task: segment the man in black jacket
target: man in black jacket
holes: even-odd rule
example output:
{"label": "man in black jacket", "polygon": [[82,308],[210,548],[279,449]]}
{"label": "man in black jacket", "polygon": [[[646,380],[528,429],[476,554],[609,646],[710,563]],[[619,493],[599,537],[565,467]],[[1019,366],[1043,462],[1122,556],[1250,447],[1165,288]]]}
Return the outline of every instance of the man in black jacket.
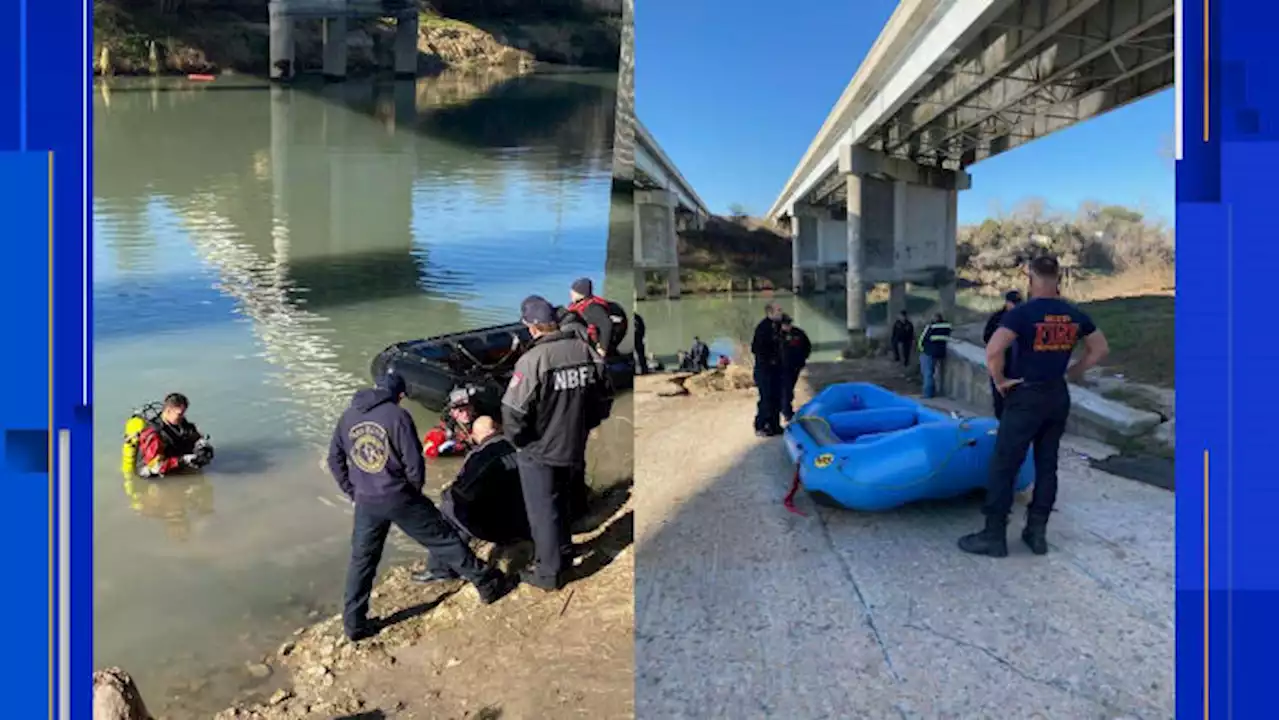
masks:
{"label": "man in black jacket", "polygon": [[531,539],[520,481],[515,446],[500,433],[494,419],[488,416],[479,416],[471,426],[473,449],[468,453],[456,478],[443,493],[440,509],[457,527],[465,540],[472,537],[502,545]]}
{"label": "man in black jacket", "polygon": [[639,375],[646,375],[649,371],[646,352],[645,339],[646,330],[643,318],[639,313],[634,313],[633,350],[635,366]]}
{"label": "man in black jacket", "polygon": [[758,394],[757,411],[754,424],[757,437],[765,437],[780,434],[780,402],[782,395],[782,345],[780,331],[781,308],[771,302],[765,306],[765,317],[759,322],[754,331],[751,348],[754,358],[754,379]]}
{"label": "man in black jacket", "polygon": [[895,362],[900,361],[905,368],[910,366],[911,349],[915,338],[914,328],[907,311],[903,310],[898,318],[894,323],[891,334],[891,340]]}
{"label": "man in black jacket", "polygon": [[518,448],[517,459],[529,524],[535,547],[535,566],[521,578],[543,590],[557,590],[565,583],[565,573],[572,564],[571,522],[575,495],[585,495],[585,451],[589,433],[609,415],[613,397],[603,359],[576,332],[559,329],[554,308],[541,296],[531,296],[522,302],[521,315],[534,340],[517,361],[502,403],[504,434]]}
{"label": "man in black jacket", "polygon": [[485,605],[497,601],[513,587],[508,578],[496,569],[487,568],[464,543],[433,503],[422,494],[425,473],[422,446],[412,417],[399,404],[406,395],[405,380],[398,374],[390,373],[379,378],[374,389],[359,390],[339,420],[331,440],[327,466],[343,493],[355,503],[352,550],[345,591],[343,618],[345,635],[353,641],[376,635],[378,628],[366,617],[373,583],[389,530],[393,524],[428,550],[430,566],[439,570],[431,579],[461,577],[474,585]]}
{"label": "man in black jacket", "polygon": [[780,328],[782,347],[781,413],[785,421],[789,423],[794,415],[793,405],[795,388],[800,374],[807,362],[812,348],[810,339],[802,329],[792,323],[792,319],[784,313],[780,320]]}
{"label": "man in black jacket", "polygon": [[[1022,294],[1015,290],[1005,293],[1003,306],[989,317],[984,328],[983,337],[984,347],[989,343],[992,337],[1000,326],[1005,313],[1011,310],[1022,302]],[[994,416],[998,419],[1002,418],[1004,403],[1004,394],[998,391],[993,380],[991,380],[991,388]],[[1013,368],[1013,359],[1014,345],[1012,343],[1005,352],[1005,368]]]}

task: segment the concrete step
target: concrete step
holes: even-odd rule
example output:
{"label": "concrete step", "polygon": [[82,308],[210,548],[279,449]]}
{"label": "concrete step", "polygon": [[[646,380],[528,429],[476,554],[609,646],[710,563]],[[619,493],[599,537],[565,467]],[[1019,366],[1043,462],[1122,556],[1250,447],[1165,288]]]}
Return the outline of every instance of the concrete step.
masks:
{"label": "concrete step", "polygon": [[[1070,385],[1072,410],[1067,432],[1105,442],[1115,442],[1148,434],[1164,421],[1158,413],[1139,409],[1111,400],[1085,387]],[[991,388],[985,361],[985,348],[958,339],[948,345],[948,359],[942,385],[943,393],[948,397],[973,406],[991,408]]]}

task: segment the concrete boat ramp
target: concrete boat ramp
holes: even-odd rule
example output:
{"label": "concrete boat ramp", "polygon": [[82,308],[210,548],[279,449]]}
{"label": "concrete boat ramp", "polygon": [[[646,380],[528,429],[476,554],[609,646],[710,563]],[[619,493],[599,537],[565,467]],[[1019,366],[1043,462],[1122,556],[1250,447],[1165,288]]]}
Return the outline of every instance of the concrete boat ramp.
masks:
{"label": "concrete boat ramp", "polygon": [[1001,559],[966,556],[955,547],[957,537],[980,526],[977,500],[929,504],[873,515],[817,508],[803,493],[796,503],[806,516],[791,514],[781,506],[793,472],[780,438],[757,439],[750,428],[755,395],[748,390],[698,398],[636,395],[636,715],[648,718],[1065,718],[1173,718],[1174,712],[1174,493],[1095,470],[1087,457],[1106,450],[1086,440],[1063,443],[1059,509],[1050,523],[1050,555],[1032,556],[1010,528],[1011,556]]}

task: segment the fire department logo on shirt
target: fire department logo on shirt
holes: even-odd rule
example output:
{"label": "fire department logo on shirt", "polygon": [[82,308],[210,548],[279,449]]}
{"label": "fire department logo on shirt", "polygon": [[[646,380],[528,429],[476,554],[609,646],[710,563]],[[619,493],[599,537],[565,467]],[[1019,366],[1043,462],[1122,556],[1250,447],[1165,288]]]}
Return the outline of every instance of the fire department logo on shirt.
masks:
{"label": "fire department logo on shirt", "polygon": [[513,373],[508,388],[514,388],[518,386],[523,379],[523,375],[517,371]]}
{"label": "fire department logo on shirt", "polygon": [[357,424],[349,430],[350,448],[349,456],[356,467],[368,474],[375,474],[384,470],[390,451],[386,429],[371,420]]}

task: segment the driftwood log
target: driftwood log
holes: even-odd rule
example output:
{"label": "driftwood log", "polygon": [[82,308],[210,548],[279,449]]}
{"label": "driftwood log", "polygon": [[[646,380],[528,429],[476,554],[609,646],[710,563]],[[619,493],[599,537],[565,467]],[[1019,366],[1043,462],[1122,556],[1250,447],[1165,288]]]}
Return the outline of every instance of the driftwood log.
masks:
{"label": "driftwood log", "polygon": [[93,676],[93,720],[155,720],[148,711],[137,687],[131,676],[120,668],[113,667],[95,672]]}

